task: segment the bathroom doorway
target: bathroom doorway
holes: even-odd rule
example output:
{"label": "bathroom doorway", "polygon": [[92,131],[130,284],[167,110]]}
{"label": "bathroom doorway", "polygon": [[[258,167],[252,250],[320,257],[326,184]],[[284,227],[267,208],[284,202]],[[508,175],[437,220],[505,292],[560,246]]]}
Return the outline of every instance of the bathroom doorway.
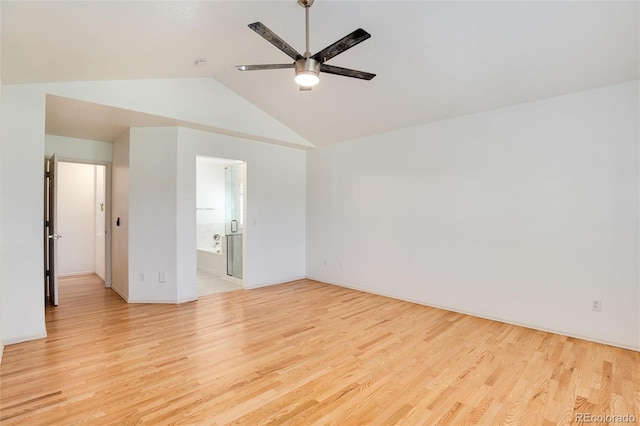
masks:
{"label": "bathroom doorway", "polygon": [[246,163],[241,161],[210,157],[196,156],[196,253],[198,297],[216,293],[237,290],[243,288],[244,254],[244,225],[246,198]]}

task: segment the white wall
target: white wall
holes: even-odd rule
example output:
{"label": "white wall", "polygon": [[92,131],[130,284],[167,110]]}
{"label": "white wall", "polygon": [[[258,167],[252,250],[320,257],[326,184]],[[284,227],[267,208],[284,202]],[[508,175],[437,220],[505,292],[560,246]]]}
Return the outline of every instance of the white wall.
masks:
{"label": "white wall", "polygon": [[[129,146],[128,241],[129,245],[128,272],[128,302],[173,303],[197,299],[196,260],[196,156],[204,155],[247,161],[247,213],[252,229],[245,231],[245,289],[283,282],[304,277],[304,241],[305,189],[304,184],[305,154],[302,150],[212,134],[195,130],[173,127],[169,128],[131,128]],[[114,146],[114,168],[119,148]],[[160,282],[159,273],[164,273],[166,282]]]}
{"label": "white wall", "polygon": [[[176,186],[177,176],[177,127],[169,128],[131,128],[130,133],[129,205],[129,302],[161,302],[174,303],[178,301],[177,297],[176,222],[177,198]],[[194,281],[192,295],[187,301],[196,299],[196,284]],[[159,273],[165,273],[165,282],[160,282]],[[140,280],[140,273],[145,273],[145,281]],[[190,249],[194,251],[195,245]]]}
{"label": "white wall", "polygon": [[126,131],[113,143],[112,198],[111,232],[112,244],[112,288],[126,300],[128,300],[129,294],[129,184],[129,146],[130,132]]}
{"label": "white wall", "polygon": [[[3,355],[4,345],[3,333],[2,318],[3,317],[2,302],[2,258],[0,255],[0,364],[1,364]],[[0,76],[0,106],[1,106],[2,93],[2,89],[1,74]],[[1,7],[0,10],[0,46],[2,45],[1,38],[2,31],[1,30]],[[1,202],[2,197],[0,193],[0,222],[1,224],[2,200]],[[1,133],[1,119],[0,120],[0,152],[2,151],[1,146]],[[0,241],[3,236],[1,226],[0,227]],[[1,49],[0,47],[0,70],[1,68]],[[1,109],[0,107],[0,117],[1,117]],[[1,187],[1,179],[0,181],[0,189]]]}
{"label": "white wall", "polygon": [[105,240],[106,220],[106,211],[107,205],[111,201],[106,199],[106,167],[101,165],[94,165],[95,175],[95,199],[93,204],[95,215],[95,257],[96,273],[101,279],[106,280],[106,270],[105,272],[106,254]]}
{"label": "white wall", "polygon": [[[214,242],[213,235],[216,234],[224,235],[225,227],[225,164],[218,159],[206,157],[197,157],[196,162],[196,220],[197,230],[196,247],[203,250],[214,251]],[[222,239],[217,247],[221,250]]]}
{"label": "white wall", "polygon": [[112,160],[112,143],[98,141],[85,139],[73,138],[47,134],[45,137],[45,153],[47,157],[56,154],[58,159],[68,160],[83,161],[99,164],[100,163],[110,163]]}
{"label": "white wall", "polygon": [[[309,153],[305,192],[305,151],[187,129],[179,128],[176,167],[176,277],[178,301],[191,298],[195,276],[195,158],[196,154],[247,161],[247,261],[245,283],[248,289],[305,276],[305,214],[307,210],[307,276],[443,307],[638,349],[638,83],[629,83],[432,124],[328,147]],[[44,123],[46,93],[189,120],[223,126],[229,118],[234,131],[270,136],[288,143],[297,138],[217,84],[200,79],[2,86],[0,161],[0,248],[3,338],[7,344],[45,336],[42,250]],[[128,221],[115,228],[116,217],[128,218],[129,133],[113,143],[114,216],[114,288],[128,298]],[[588,309],[591,297],[602,298],[602,312],[594,313]]]}
{"label": "white wall", "polygon": [[[638,205],[639,183],[639,82],[632,82],[415,127],[309,151],[307,169],[307,275],[313,278],[430,305],[640,350]],[[602,312],[590,311],[591,298],[602,299]]]}
{"label": "white wall", "polygon": [[220,83],[210,78],[179,78],[173,79],[127,80],[92,82],[78,82],[24,85],[36,88],[44,93],[136,111],[196,124],[227,134],[280,144],[307,148],[314,147],[311,143]]}
{"label": "white wall", "polygon": [[244,287],[248,289],[298,279],[305,277],[305,151],[183,128],[178,128],[178,273],[183,282],[195,282],[196,266],[196,254],[194,248],[196,244],[196,228],[194,210],[196,206],[196,155],[240,160],[246,162],[246,186],[245,257]]}
{"label": "white wall", "polygon": [[0,192],[2,196],[0,231],[2,235],[0,246],[2,292],[3,336],[5,345],[46,336],[44,317],[43,240],[44,142],[45,95],[42,91],[31,86],[9,86],[2,87],[2,145],[0,149]]}
{"label": "white wall", "polygon": [[96,166],[87,164],[59,162],[57,172],[57,215],[57,232],[64,236],[58,241],[58,275],[62,276],[94,273],[96,269],[96,256],[95,252],[96,244],[95,224],[96,220],[95,205],[95,172]]}
{"label": "white wall", "polygon": [[[43,175],[45,108],[46,94],[73,98],[167,117],[213,128],[225,134],[241,134],[253,139],[270,141],[287,145],[310,146],[308,142],[216,81],[204,79],[145,80],[32,84],[2,86],[2,143],[0,154],[0,175],[2,202],[0,216],[0,252],[2,292],[3,337],[6,343],[14,343],[45,336],[44,310],[42,237],[43,203]],[[128,243],[126,238],[119,240],[120,247],[113,247],[114,261],[114,289],[127,298],[128,263],[124,261],[127,255]],[[128,176],[128,149],[120,153],[120,178]],[[115,220],[118,215],[114,210],[112,215],[114,244],[118,235],[128,235],[123,227],[115,228]],[[115,192],[116,181],[125,186],[126,180],[116,178],[116,146],[115,142],[113,179]],[[120,214],[127,213],[127,200],[120,200]],[[119,284],[115,283],[115,273],[119,273]],[[189,213],[193,221],[193,207]],[[194,263],[192,274],[196,275]]]}

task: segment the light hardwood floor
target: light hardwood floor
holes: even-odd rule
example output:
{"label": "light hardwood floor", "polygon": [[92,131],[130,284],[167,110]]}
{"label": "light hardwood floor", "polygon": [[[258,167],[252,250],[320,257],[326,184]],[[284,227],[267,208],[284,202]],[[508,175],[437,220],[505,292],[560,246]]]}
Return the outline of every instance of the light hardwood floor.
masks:
{"label": "light hardwood floor", "polygon": [[640,418],[640,353],[426,307],[307,280],[254,290],[216,294],[182,305],[127,305],[94,275],[62,280],[59,307],[46,309],[48,338],[6,347],[0,371],[0,421],[2,425],[137,424],[368,424],[418,424],[547,425],[580,423],[579,415],[630,415]]}

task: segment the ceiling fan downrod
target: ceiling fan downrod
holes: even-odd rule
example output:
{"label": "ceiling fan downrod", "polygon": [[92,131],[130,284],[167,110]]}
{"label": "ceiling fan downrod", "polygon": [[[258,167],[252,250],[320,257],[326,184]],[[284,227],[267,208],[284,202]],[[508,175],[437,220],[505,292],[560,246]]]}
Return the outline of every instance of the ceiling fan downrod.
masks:
{"label": "ceiling fan downrod", "polygon": [[306,49],[304,53],[304,58],[309,58],[311,55],[310,49],[309,34],[310,34],[309,27],[309,10],[315,0],[298,0],[298,4],[305,8],[305,12],[306,34]]}

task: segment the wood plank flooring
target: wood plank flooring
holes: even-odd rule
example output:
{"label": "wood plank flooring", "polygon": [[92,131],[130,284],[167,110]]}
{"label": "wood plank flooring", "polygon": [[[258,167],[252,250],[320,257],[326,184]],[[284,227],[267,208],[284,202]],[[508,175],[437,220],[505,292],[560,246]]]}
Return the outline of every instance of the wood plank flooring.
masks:
{"label": "wood plank flooring", "polygon": [[0,371],[0,422],[4,425],[239,424],[448,425],[546,425],[583,423],[587,416],[626,415],[640,419],[640,353],[431,308],[307,280],[253,290],[217,294],[183,305],[127,305],[94,275],[62,280],[59,307],[46,309],[48,338],[6,347]]}

